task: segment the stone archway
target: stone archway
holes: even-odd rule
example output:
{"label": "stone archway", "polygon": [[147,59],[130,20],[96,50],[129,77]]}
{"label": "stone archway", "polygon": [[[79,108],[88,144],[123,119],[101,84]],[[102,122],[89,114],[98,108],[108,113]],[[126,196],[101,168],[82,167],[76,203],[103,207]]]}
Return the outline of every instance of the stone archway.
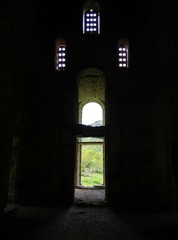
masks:
{"label": "stone archway", "polygon": [[[91,145],[95,145],[99,144],[102,145],[103,153],[103,166],[104,179],[103,183],[99,187],[101,190],[105,189],[105,139],[103,133],[98,135],[98,132],[95,130],[105,125],[105,78],[103,72],[98,69],[94,68],[88,68],[83,70],[78,74],[77,79],[77,104],[78,110],[76,118],[77,118],[77,124],[83,125],[82,122],[82,113],[83,107],[87,104],[92,102],[97,103],[101,106],[102,110],[102,126],[94,126],[86,127],[86,131],[85,133],[81,131],[79,134],[80,136],[76,136],[76,158],[75,179],[75,187],[83,187],[81,183],[81,159],[82,157],[81,150],[84,144]],[[96,139],[102,139],[100,143],[95,142]],[[85,142],[86,138],[90,139],[89,142]],[[92,189],[95,189],[96,186],[92,186]]]}

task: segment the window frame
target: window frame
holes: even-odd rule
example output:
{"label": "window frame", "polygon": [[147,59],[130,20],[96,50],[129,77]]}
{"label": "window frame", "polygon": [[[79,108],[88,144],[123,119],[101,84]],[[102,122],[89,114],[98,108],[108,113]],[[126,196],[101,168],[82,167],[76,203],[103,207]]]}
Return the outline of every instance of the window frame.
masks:
{"label": "window frame", "polygon": [[[55,43],[55,69],[58,71],[62,71],[66,70],[66,41],[62,38],[58,38]],[[59,64],[65,64],[60,66],[59,65]],[[59,55],[62,54],[61,56]],[[60,49],[61,48],[63,49]]]}
{"label": "window frame", "polygon": [[[92,2],[91,0],[86,2],[85,2],[83,6],[83,34],[100,34],[100,6],[98,2],[94,0]],[[86,15],[91,13],[92,11],[95,15],[96,13],[96,18],[93,19],[96,19],[96,31],[94,30],[90,30],[88,31],[86,30],[87,26],[87,19],[88,19],[89,24],[88,28],[92,27],[92,18],[87,18],[88,17]]]}
{"label": "window frame", "polygon": [[117,54],[118,67],[121,69],[125,69],[129,68],[129,43],[128,39],[122,38],[123,39],[119,39],[117,46],[117,53],[118,55]]}

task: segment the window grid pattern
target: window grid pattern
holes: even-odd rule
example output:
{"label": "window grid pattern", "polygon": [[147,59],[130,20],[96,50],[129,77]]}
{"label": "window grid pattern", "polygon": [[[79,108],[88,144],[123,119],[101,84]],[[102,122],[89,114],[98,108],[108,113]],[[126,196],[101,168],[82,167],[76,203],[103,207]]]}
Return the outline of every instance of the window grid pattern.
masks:
{"label": "window grid pattern", "polygon": [[56,66],[56,70],[61,71],[61,70],[65,70],[66,66],[66,47],[63,45],[61,45],[57,47],[57,57]]}
{"label": "window grid pattern", "polygon": [[128,47],[124,44],[120,44],[118,48],[118,66],[121,68],[127,68],[128,66]]}
{"label": "window grid pattern", "polygon": [[91,10],[87,10],[84,15],[84,32],[91,33],[99,33],[99,17],[98,12],[93,10],[94,9],[89,9]]}

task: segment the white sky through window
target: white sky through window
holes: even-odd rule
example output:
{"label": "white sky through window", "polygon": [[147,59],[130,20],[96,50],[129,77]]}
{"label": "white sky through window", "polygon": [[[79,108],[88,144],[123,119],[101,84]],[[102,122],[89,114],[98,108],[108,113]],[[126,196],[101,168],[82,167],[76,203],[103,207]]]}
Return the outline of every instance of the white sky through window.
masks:
{"label": "white sky through window", "polygon": [[92,102],[91,103],[87,103],[83,108],[82,113],[82,124],[87,125],[93,124],[95,122],[100,120],[104,120],[102,118],[102,108],[98,103]]}

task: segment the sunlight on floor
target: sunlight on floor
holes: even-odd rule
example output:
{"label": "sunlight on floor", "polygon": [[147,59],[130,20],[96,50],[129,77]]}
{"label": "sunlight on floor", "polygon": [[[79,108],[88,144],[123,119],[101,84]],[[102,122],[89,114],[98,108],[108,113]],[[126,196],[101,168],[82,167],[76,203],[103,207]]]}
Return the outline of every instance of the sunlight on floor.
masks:
{"label": "sunlight on floor", "polygon": [[75,194],[74,198],[75,200],[75,204],[84,204],[101,205],[106,204],[105,195],[105,189],[98,189],[82,188],[76,188],[75,190]]}

